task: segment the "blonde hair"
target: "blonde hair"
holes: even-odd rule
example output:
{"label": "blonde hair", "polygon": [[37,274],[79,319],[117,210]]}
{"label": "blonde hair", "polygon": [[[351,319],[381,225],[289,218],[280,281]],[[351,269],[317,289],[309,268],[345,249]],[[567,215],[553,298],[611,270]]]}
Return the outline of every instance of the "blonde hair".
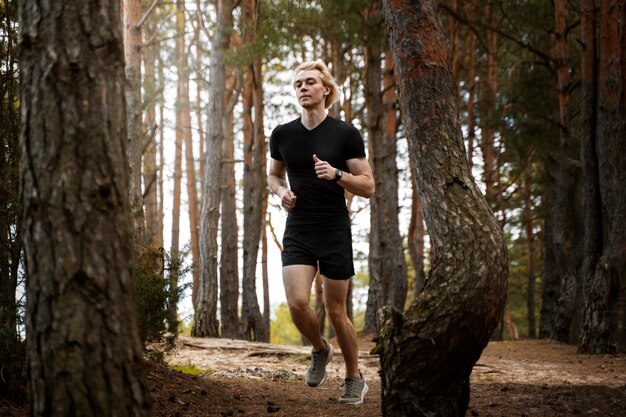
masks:
{"label": "blonde hair", "polygon": [[339,87],[335,79],[330,72],[330,70],[324,62],[320,60],[309,61],[299,64],[294,71],[294,78],[300,71],[313,70],[318,70],[321,74],[321,80],[324,86],[329,88],[330,90],[329,94],[325,98],[325,108],[329,108],[339,97]]}

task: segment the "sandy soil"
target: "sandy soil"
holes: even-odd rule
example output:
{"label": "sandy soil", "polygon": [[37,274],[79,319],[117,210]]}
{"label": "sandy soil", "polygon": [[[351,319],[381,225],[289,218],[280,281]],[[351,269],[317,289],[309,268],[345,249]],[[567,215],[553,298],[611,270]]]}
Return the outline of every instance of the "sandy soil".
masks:
{"label": "sandy soil", "polygon": [[[169,364],[197,368],[199,375],[189,375],[163,365],[147,364],[147,378],[152,392],[154,416],[227,416],[344,417],[352,416],[381,417],[380,382],[378,376],[379,358],[369,353],[374,344],[369,336],[360,336],[360,365],[370,388],[364,404],[357,407],[337,404],[343,380],[343,365],[340,352],[336,344],[336,355],[329,367],[329,378],[321,388],[307,388],[303,381],[310,351],[309,347],[282,346],[225,339],[201,339],[180,337],[177,350],[167,357]],[[467,416],[507,417],[626,416],[626,355],[578,355],[575,347],[545,340],[509,342],[491,342],[484,351],[471,376],[471,398]],[[0,415],[10,417],[27,416],[27,407],[0,401]]]}

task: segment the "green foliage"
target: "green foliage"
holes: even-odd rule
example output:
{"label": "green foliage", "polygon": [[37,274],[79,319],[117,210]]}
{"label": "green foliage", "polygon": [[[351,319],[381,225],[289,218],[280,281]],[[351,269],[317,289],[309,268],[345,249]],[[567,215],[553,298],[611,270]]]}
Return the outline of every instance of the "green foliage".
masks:
{"label": "green foliage", "polygon": [[171,368],[179,372],[181,372],[185,374],[194,375],[206,375],[210,374],[214,372],[212,369],[202,369],[195,367],[197,366],[191,363],[190,363],[186,366],[176,365],[171,366]]}
{"label": "green foliage", "polygon": [[283,302],[274,310],[274,318],[271,322],[270,331],[270,342],[275,344],[296,345],[301,345],[302,343],[301,335],[295,326],[292,321],[287,303]]}
{"label": "green foliage", "polygon": [[5,327],[0,327],[0,362],[1,366],[0,391],[0,400],[7,400],[22,403],[26,401],[26,379],[25,375],[26,355],[26,343],[19,338],[14,329],[9,329]]}
{"label": "green foliage", "polygon": [[[188,268],[183,267],[186,255],[184,251],[175,259],[161,250],[153,250],[149,249],[139,258],[135,271],[135,290],[140,337],[147,355],[153,359],[159,361],[163,359],[164,354],[174,348],[174,343],[178,335],[180,322],[178,318],[172,319],[171,306],[177,304],[181,298],[186,286],[171,285],[172,280],[178,282]],[[169,276],[165,274],[169,270]]]}

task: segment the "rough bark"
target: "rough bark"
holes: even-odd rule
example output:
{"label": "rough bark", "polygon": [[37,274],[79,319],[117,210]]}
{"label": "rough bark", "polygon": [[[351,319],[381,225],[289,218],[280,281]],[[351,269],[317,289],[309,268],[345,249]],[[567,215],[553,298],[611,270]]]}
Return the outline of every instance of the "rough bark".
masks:
{"label": "rough bark", "polygon": [[[370,222],[369,267],[370,281],[364,327],[365,332],[378,330],[376,317],[378,310],[386,306],[392,306],[403,311],[407,294],[407,279],[406,264],[402,240],[399,229],[398,212],[398,171],[396,163],[396,141],[397,121],[395,117],[395,109],[385,110],[381,86],[383,79],[381,69],[381,47],[374,42],[366,48],[366,95],[369,157],[376,185],[376,192],[370,201]],[[379,10],[370,17],[375,22],[382,17]],[[385,98],[387,105],[394,105],[388,94]]]}
{"label": "rough bark", "polygon": [[128,144],[127,148],[130,178],[129,189],[134,235],[135,241],[144,245],[146,240],[145,229],[146,231],[141,181],[142,155],[143,151],[144,133],[142,118],[143,114],[143,109],[141,91],[141,61],[142,33],[140,24],[141,18],[141,0],[124,0],[124,45],[126,69],[126,75],[128,83],[126,90],[126,97],[128,120],[127,130],[128,134]]}
{"label": "rough bark", "polygon": [[222,144],[224,133],[223,119],[224,121],[225,69],[223,55],[229,45],[229,35],[232,28],[232,17],[233,7],[230,0],[217,0],[217,25],[213,41],[213,48],[210,63],[210,94],[209,98],[206,155],[200,230],[200,283],[196,306],[196,313],[191,335],[202,337],[219,337],[219,323],[217,319],[218,277],[218,253],[217,234],[220,215],[219,211],[221,194]]}
{"label": "rough bark", "polygon": [[[231,338],[237,338],[239,333],[238,301],[239,297],[239,227],[237,219],[237,210],[236,201],[237,185],[234,166],[234,156],[235,142],[234,133],[234,119],[232,112],[225,115],[227,128],[224,134],[224,140],[222,150],[225,162],[222,167],[222,175],[224,186],[222,190],[222,208],[221,223],[222,227],[221,240],[220,287],[220,302],[221,336]],[[230,68],[227,84],[225,101],[229,102],[234,92],[235,82],[235,72]],[[244,109],[244,133],[246,130],[246,101],[245,96],[242,101]]]}
{"label": "rough bark", "polygon": [[[593,2],[583,2],[582,39],[584,48],[582,69],[583,107],[583,137],[582,156],[585,181],[586,221],[584,276],[585,290],[585,309],[583,330],[578,350],[585,353],[613,353],[617,350],[619,319],[619,303],[626,275],[626,194],[623,189],[626,178],[626,157],[623,150],[626,146],[626,67],[626,33],[624,21],[626,17],[626,0],[614,0],[601,3],[599,21],[598,61],[597,74],[593,69],[593,53],[595,42]],[[594,84],[597,75],[597,96]]]}
{"label": "rough bark", "polygon": [[581,223],[582,209],[578,194],[580,170],[575,163],[578,151],[571,135],[570,108],[569,104],[571,83],[570,79],[569,52],[567,36],[567,5],[565,0],[554,1],[555,23],[555,49],[557,77],[556,82],[559,99],[559,141],[556,168],[550,190],[551,195],[547,223],[551,223],[553,251],[558,284],[558,293],[550,320],[549,337],[563,342],[572,343],[578,339],[581,297],[580,269],[581,265],[583,240]]}
{"label": "rough bark", "polygon": [[469,376],[503,312],[508,271],[507,251],[500,228],[473,179],[468,167],[456,106],[452,77],[447,64],[446,41],[436,14],[437,1],[384,0],[385,17],[389,28],[389,40],[395,63],[396,82],[415,176],[417,180],[425,219],[437,257],[426,285],[404,316],[390,309],[383,310],[377,348],[381,356],[382,374],[383,416],[464,416],[469,402]]}
{"label": "rough bark", "polygon": [[[252,142],[244,144],[244,223],[242,297],[241,336],[248,340],[266,341],[265,323],[261,314],[256,291],[256,283],[259,246],[263,221],[263,199],[266,186],[264,162],[266,158],[265,147],[265,139],[263,125],[263,108],[262,75],[260,61],[250,64],[250,74],[252,78],[252,83],[254,114]],[[248,1],[246,9],[251,17],[250,21],[254,22],[257,17],[257,1]]]}
{"label": "rough bark", "polygon": [[411,178],[411,191],[412,195],[411,210],[411,215],[408,233],[408,245],[409,253],[415,276],[414,280],[413,290],[415,294],[419,294],[423,287],[426,279],[424,267],[424,233],[425,233],[423,216],[415,178]]}
{"label": "rough bark", "polygon": [[133,238],[129,199],[123,39],[119,1],[60,0],[44,5],[36,0],[23,1],[20,12],[21,42],[21,198],[28,298],[26,319],[29,358],[30,414],[36,416],[147,416],[149,412],[149,395],[143,373],[143,359],[139,337],[133,293]]}

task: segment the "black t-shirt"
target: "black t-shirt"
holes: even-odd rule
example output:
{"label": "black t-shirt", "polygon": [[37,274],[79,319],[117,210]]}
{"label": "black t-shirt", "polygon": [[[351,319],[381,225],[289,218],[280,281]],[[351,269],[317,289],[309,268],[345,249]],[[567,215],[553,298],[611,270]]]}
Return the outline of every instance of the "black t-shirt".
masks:
{"label": "black t-shirt", "polygon": [[286,226],[295,229],[308,229],[333,228],[349,222],[344,190],[337,182],[317,178],[315,171],[313,153],[321,160],[329,162],[333,167],[349,172],[346,160],[366,157],[363,139],[358,130],[352,125],[327,115],[322,123],[311,130],[306,129],[299,118],[275,128],[270,138],[270,149],[271,157],[285,164],[290,186],[297,198],[295,208],[289,212]]}

